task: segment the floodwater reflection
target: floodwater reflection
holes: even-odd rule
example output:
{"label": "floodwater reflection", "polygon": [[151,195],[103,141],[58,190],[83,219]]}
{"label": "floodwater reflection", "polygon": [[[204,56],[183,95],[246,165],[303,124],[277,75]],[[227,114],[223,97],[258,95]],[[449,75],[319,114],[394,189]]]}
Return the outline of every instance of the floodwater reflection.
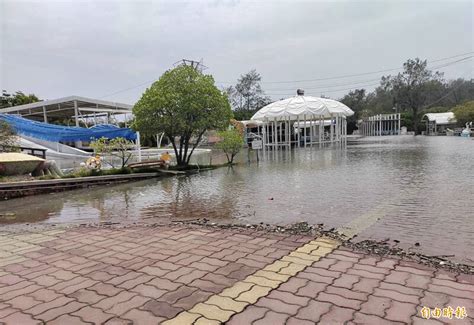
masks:
{"label": "floodwater reflection", "polygon": [[419,249],[428,254],[439,255],[455,254],[461,262],[473,264],[474,238],[474,141],[455,137],[401,137],[366,138],[349,144],[346,149],[327,149],[311,148],[266,153],[257,164],[253,155],[251,163],[247,163],[247,152],[241,158],[242,164],[231,169],[222,168],[189,176],[149,180],[107,187],[100,187],[12,200],[0,203],[0,214],[14,213],[17,218],[13,222],[73,222],[127,220],[132,221],[206,218],[224,222],[288,224],[294,222],[324,223],[329,227],[340,227],[359,217],[375,212],[380,214],[380,219],[376,224],[359,234],[358,239],[398,239],[406,248],[418,241],[421,245]]}

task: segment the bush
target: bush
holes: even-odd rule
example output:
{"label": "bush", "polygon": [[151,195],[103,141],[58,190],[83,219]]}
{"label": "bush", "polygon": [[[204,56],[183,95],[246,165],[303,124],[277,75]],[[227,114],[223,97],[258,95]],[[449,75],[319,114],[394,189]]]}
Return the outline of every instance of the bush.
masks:
{"label": "bush", "polygon": [[217,143],[216,147],[224,151],[226,155],[229,164],[232,164],[235,157],[242,148],[244,144],[243,137],[237,129],[232,129],[220,132],[219,131],[219,136],[224,139],[218,143]]}
{"label": "bush", "polygon": [[463,126],[467,125],[465,124],[467,123],[474,122],[474,101],[470,101],[461,105],[455,106],[452,110],[454,113],[458,125]]}

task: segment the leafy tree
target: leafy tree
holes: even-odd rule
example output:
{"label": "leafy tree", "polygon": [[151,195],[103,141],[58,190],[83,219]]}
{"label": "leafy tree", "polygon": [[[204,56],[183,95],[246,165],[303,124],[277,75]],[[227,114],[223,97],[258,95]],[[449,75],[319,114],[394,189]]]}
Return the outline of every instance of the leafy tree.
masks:
{"label": "leafy tree", "polygon": [[433,73],[433,72],[427,69],[427,61],[416,58],[415,60],[409,60],[403,64],[404,71],[395,76],[382,77],[381,85],[392,92],[394,103],[403,110],[411,111],[413,118],[413,129],[417,135],[419,132],[418,125],[421,117],[420,112],[424,106],[428,105],[430,99],[428,95],[429,90],[435,86],[440,84],[442,80],[442,74],[438,72]]}
{"label": "leafy tree", "polygon": [[191,66],[182,65],[166,72],[149,88],[145,91],[141,98],[135,105],[133,111],[135,117],[133,128],[145,134],[151,134],[155,135],[163,132],[173,146],[178,166],[187,166],[194,151],[200,142],[204,133],[210,129],[220,130],[225,128],[232,117],[232,112],[227,97],[216,88],[213,77],[209,75],[205,75]]}
{"label": "leafy tree", "polygon": [[463,104],[464,105],[459,105],[453,108],[452,111],[453,111],[458,124],[458,125],[465,126],[466,123],[474,122],[474,101],[470,101]]}
{"label": "leafy tree", "polygon": [[340,100],[340,101],[346,105],[354,111],[354,115],[347,118],[347,130],[348,134],[352,134],[355,129],[357,129],[357,120],[364,116],[366,110],[367,104],[366,89],[355,89],[357,90],[351,91]]}
{"label": "leafy tree", "polygon": [[2,90],[2,94],[0,97],[0,108],[10,107],[15,106],[32,103],[40,101],[38,97],[37,96],[33,94],[29,94],[27,95],[20,91],[16,91],[14,94],[10,94],[5,91],[7,90]]}
{"label": "leafy tree", "polygon": [[226,155],[228,163],[232,164],[236,155],[240,152],[244,144],[243,136],[241,134],[238,129],[232,129],[228,130],[222,131],[218,134],[223,140],[216,144],[217,148],[222,150]]}
{"label": "leafy tree", "polygon": [[8,151],[13,150],[12,146],[13,147],[17,146],[16,137],[16,133],[14,129],[6,122],[0,120],[0,146],[1,146],[3,150]]}
{"label": "leafy tree", "polygon": [[270,97],[266,96],[260,85],[261,77],[259,73],[254,69],[239,77],[237,84],[235,86],[231,86],[225,89],[232,106],[236,113],[235,115],[236,119],[240,120],[249,119],[258,110],[271,102]]}
{"label": "leafy tree", "polygon": [[[134,148],[134,143],[121,137],[118,137],[110,140],[104,137],[99,139],[91,142],[90,147],[93,148],[96,153],[105,156],[115,157],[120,159],[121,163],[121,168],[124,168],[127,164],[129,160],[133,157],[133,153],[129,150]],[[115,167],[113,160],[109,164],[113,167]]]}

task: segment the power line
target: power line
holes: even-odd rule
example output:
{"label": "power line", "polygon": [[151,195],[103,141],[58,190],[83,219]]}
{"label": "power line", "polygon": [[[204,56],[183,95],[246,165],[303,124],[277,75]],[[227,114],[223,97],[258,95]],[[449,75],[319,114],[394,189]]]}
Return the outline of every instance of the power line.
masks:
{"label": "power line", "polygon": [[[308,87],[303,87],[307,90],[317,90],[322,93],[328,93],[349,90],[361,87],[367,87],[381,84],[379,82],[374,84],[361,84],[365,82],[375,81],[379,81],[381,78],[374,79],[365,81],[343,84],[330,86]],[[447,67],[455,64],[461,62],[465,61],[474,57],[473,55],[469,57],[463,58],[458,60],[441,65],[430,68],[433,69],[439,69]],[[271,89],[269,93],[265,93],[268,95],[291,95],[294,93],[271,93],[271,90],[286,90],[291,91],[295,88],[290,88]],[[358,86],[348,88],[338,89],[326,89],[322,90],[322,88],[330,88],[347,85],[356,85],[359,84]]]}
{"label": "power line", "polygon": [[[340,79],[359,76],[369,75],[379,73],[393,71],[398,71],[404,68],[393,68],[391,69],[387,69],[369,72],[349,75],[344,75],[340,76],[323,78],[315,79],[302,80],[288,81],[278,81],[260,82],[263,83],[269,84],[288,83],[298,83],[307,82],[320,81]],[[146,85],[156,81],[156,79],[151,79],[136,85],[113,92],[100,97],[100,99],[108,97],[124,92]],[[456,58],[470,54],[473,54],[474,52],[468,52],[461,54],[455,55],[430,61],[427,63],[432,63],[444,61],[451,59]],[[232,84],[235,82],[215,82],[221,84]],[[472,56],[465,58],[454,62],[459,62],[474,57]],[[319,86],[328,88],[337,86]]]}
{"label": "power line", "polygon": [[[268,82],[262,81],[261,83],[271,84],[286,83],[299,83],[306,82],[321,81],[338,79],[342,79],[352,77],[369,75],[378,73],[394,71],[398,71],[404,69],[399,67],[397,68],[385,69],[381,70],[362,73],[355,74],[343,75],[333,77],[329,77],[313,79],[300,80],[286,81],[266,81]],[[474,52],[469,52],[460,54],[448,57],[430,61],[426,61],[429,63],[433,63],[447,60],[474,53]],[[226,83],[235,83],[233,82],[217,82],[222,84]]]}

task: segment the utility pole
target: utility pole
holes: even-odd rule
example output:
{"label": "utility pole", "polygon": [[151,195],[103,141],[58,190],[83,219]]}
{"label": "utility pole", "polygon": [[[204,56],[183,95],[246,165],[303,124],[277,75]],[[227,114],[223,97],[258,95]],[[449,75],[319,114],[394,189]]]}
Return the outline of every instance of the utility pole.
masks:
{"label": "utility pole", "polygon": [[183,66],[183,65],[192,67],[198,71],[202,73],[202,71],[208,69],[208,67],[203,64],[203,60],[202,57],[200,61],[196,61],[187,59],[183,59],[174,63],[174,64],[175,67],[179,66]]}

